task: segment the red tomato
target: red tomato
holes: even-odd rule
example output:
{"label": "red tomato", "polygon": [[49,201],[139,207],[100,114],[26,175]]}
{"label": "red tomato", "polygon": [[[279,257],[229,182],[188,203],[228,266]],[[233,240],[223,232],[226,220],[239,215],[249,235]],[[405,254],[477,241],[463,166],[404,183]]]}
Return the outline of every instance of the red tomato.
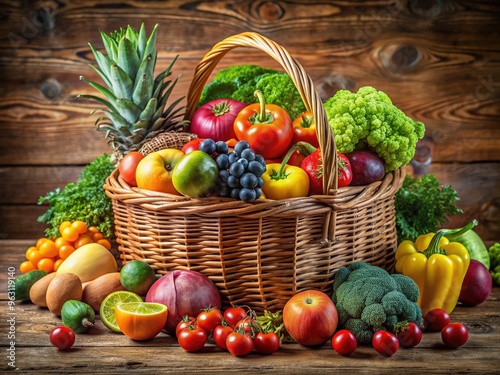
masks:
{"label": "red tomato", "polygon": [[188,154],[188,153],[199,149],[199,144],[205,139],[203,138],[196,138],[186,143],[181,149],[182,152],[184,152],[184,154]]}
{"label": "red tomato", "polygon": [[280,341],[278,335],[273,332],[266,332],[268,333],[258,332],[253,341],[253,345],[257,352],[261,354],[271,354],[275,352],[279,349],[280,345]]}
{"label": "red tomato", "polygon": [[399,342],[397,336],[387,331],[383,330],[378,330],[380,331],[375,332],[372,338],[372,345],[377,352],[382,355],[387,356],[391,356],[396,353],[399,348]]}
{"label": "red tomato", "polygon": [[66,326],[56,326],[50,333],[50,341],[52,345],[58,348],[63,350],[70,349],[73,345],[76,339],[75,332],[70,328]]}
{"label": "red tomato", "polygon": [[293,121],[293,136],[292,143],[294,144],[300,141],[307,142],[315,147],[319,147],[319,142],[317,138],[316,131],[316,124],[312,112],[304,112],[297,117]]}
{"label": "red tomato", "polygon": [[450,323],[450,317],[448,313],[443,309],[438,308],[430,311],[424,316],[423,323],[426,330],[433,331],[441,331],[446,325]]}
{"label": "red tomato", "polygon": [[247,315],[247,313],[245,309],[241,307],[230,307],[225,310],[223,316],[226,322],[227,322],[229,326],[234,327],[240,320],[244,319]]}
{"label": "red tomato", "polygon": [[347,356],[351,354],[356,350],[357,346],[357,340],[355,336],[350,330],[342,329],[335,333],[331,340],[332,347],[336,352],[342,355]]}
{"label": "red tomato", "polygon": [[[299,150],[295,150],[290,157],[287,163],[287,164],[300,167],[302,163],[302,162],[306,157],[306,155],[302,154]],[[280,163],[283,161],[277,161]]]}
{"label": "red tomato", "polygon": [[222,323],[223,316],[219,309],[215,308],[210,308],[200,312],[196,319],[198,326],[205,330],[208,336],[215,328]]}
{"label": "red tomato", "polygon": [[335,306],[330,297],[321,291],[313,290],[307,290],[296,294],[288,300],[283,309],[283,321],[285,328],[294,340],[303,345],[308,346],[315,346],[322,345],[333,336],[338,324],[338,314]]}
{"label": "red tomato", "polygon": [[407,324],[405,329],[397,333],[398,341],[399,339],[399,344],[403,347],[409,348],[414,347],[419,344],[422,338],[422,332],[420,328],[417,324],[411,322]]}
{"label": "red tomato", "polygon": [[185,328],[189,327],[189,325],[196,325],[196,320],[194,317],[190,317],[187,315],[182,318],[182,320],[177,324],[176,329],[176,336],[178,336],[181,330]]}
{"label": "red tomato", "polygon": [[238,332],[234,331],[228,335],[226,341],[227,350],[235,356],[242,356],[246,355],[250,353],[253,347],[253,341],[251,337],[247,334]]}
{"label": "red tomato", "polygon": [[222,349],[227,350],[226,340],[228,335],[233,332],[233,328],[229,326],[225,325],[218,325],[213,331],[212,335],[217,346],[221,348]]}
{"label": "red tomato", "polygon": [[442,329],[441,334],[442,340],[444,344],[448,347],[453,348],[458,348],[464,345],[468,340],[468,331],[466,327],[461,323],[455,322],[447,325]]}
{"label": "red tomato", "polygon": [[178,342],[181,347],[185,350],[189,352],[197,352],[203,348],[207,340],[207,335],[205,331],[201,327],[195,326],[190,326],[185,328],[179,332],[178,338]]}
{"label": "red tomato", "polygon": [[130,186],[135,187],[137,186],[136,177],[136,170],[139,163],[144,157],[144,155],[138,152],[133,151],[125,155],[121,160],[119,164],[119,174]]}
{"label": "red tomato", "polygon": [[252,336],[252,338],[255,334],[256,329],[255,328],[256,323],[255,320],[254,320],[249,317],[245,317],[235,324],[234,329],[235,331],[239,331],[241,330],[245,333]]}

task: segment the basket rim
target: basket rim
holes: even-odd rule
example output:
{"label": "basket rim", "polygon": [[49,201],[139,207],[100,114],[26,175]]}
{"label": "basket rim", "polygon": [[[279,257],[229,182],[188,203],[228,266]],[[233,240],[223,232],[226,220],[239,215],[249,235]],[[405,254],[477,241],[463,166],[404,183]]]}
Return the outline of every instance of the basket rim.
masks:
{"label": "basket rim", "polygon": [[226,38],[218,42],[205,55],[196,67],[193,76],[188,92],[185,119],[189,120],[195,111],[203,89],[210,75],[217,65],[228,52],[237,47],[251,47],[262,51],[279,63],[292,80],[304,102],[306,109],[312,113],[316,123],[316,130],[319,146],[322,152],[323,166],[323,192],[328,192],[332,189],[338,189],[338,164],[335,140],[333,132],[329,125],[323,103],[315,87],[314,82],[302,66],[284,47],[272,40],[256,32],[244,32]]}

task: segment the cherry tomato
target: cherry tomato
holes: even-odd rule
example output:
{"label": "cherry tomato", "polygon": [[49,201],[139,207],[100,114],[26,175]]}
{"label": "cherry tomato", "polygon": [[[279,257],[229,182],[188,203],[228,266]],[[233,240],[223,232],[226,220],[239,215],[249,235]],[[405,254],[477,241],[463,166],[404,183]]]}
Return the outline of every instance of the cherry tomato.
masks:
{"label": "cherry tomato", "polygon": [[234,325],[234,330],[237,331],[241,330],[245,333],[252,336],[253,337],[255,333],[255,329],[254,328],[256,324],[254,320],[247,316],[236,323],[235,327]]}
{"label": "cherry tomato", "polygon": [[60,349],[65,350],[70,349],[73,345],[75,341],[76,336],[74,331],[70,328],[66,326],[56,326],[50,333],[50,341],[52,345]]}
{"label": "cherry tomato", "polygon": [[188,154],[188,153],[199,149],[199,144],[205,139],[203,138],[197,138],[187,142],[181,149],[182,152],[184,152],[184,154]]}
{"label": "cherry tomato", "polygon": [[208,336],[212,333],[213,329],[222,323],[223,316],[219,309],[215,308],[210,308],[199,313],[196,319],[198,326],[205,330]]}
{"label": "cherry tomato", "polygon": [[399,348],[399,342],[397,336],[387,331],[383,330],[378,330],[380,331],[375,332],[372,338],[372,345],[377,352],[382,355],[387,356],[391,356],[396,353]]}
{"label": "cherry tomato", "polygon": [[448,313],[442,309],[438,308],[429,311],[424,317],[423,322],[425,329],[429,331],[441,331],[446,325],[450,323],[450,317]]}
{"label": "cherry tomato", "polygon": [[335,333],[331,340],[332,348],[338,353],[342,355],[347,356],[351,354],[356,350],[357,346],[357,340],[355,336],[350,330],[342,329]]}
{"label": "cherry tomato", "polygon": [[144,155],[136,151],[132,151],[124,156],[121,160],[119,164],[119,171],[120,175],[129,185],[134,187],[137,186],[136,177],[136,170],[139,163],[144,157]]}
{"label": "cherry tomato", "polygon": [[226,339],[227,341],[227,336],[233,332],[233,328],[227,325],[218,325],[213,331],[212,335],[217,346],[221,348],[222,349],[227,350]]}
{"label": "cherry tomato", "polygon": [[242,356],[246,355],[250,353],[253,347],[253,340],[248,334],[239,332],[240,331],[234,331],[227,336],[226,342],[227,350],[235,356]]}
{"label": "cherry tomato", "polygon": [[247,315],[247,313],[245,309],[241,307],[230,307],[225,310],[223,316],[226,322],[227,322],[229,326],[234,327],[240,320],[244,319]]}
{"label": "cherry tomato", "polygon": [[189,352],[197,352],[203,348],[207,340],[207,335],[205,331],[200,327],[191,325],[186,328],[182,329],[179,333],[178,337],[177,337],[179,345],[185,350]]}
{"label": "cherry tomato", "polygon": [[407,324],[405,329],[397,333],[398,341],[399,339],[399,344],[403,347],[409,348],[414,347],[419,344],[422,338],[422,332],[420,328],[417,324],[411,322]]}
{"label": "cherry tomato", "polygon": [[447,325],[442,329],[441,334],[442,340],[444,344],[448,347],[453,348],[458,348],[464,345],[468,340],[468,331],[466,327],[461,323],[455,322]]}
{"label": "cherry tomato", "polygon": [[176,337],[177,337],[182,329],[186,328],[190,325],[196,325],[196,319],[187,315],[185,315],[179,322],[176,327]]}
{"label": "cherry tomato", "polygon": [[261,354],[271,354],[275,352],[279,349],[280,345],[280,341],[278,335],[274,332],[268,332],[266,333],[262,332],[258,332],[255,337],[253,341],[253,345],[257,352]]}

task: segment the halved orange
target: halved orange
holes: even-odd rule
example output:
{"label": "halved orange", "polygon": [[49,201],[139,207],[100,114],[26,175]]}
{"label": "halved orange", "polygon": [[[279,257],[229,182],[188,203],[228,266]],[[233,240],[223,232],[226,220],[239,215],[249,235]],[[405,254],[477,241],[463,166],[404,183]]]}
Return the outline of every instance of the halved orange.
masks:
{"label": "halved orange", "polygon": [[121,331],[129,338],[135,340],[147,340],[155,337],[163,330],[168,316],[168,310],[167,306],[159,303],[147,302],[131,302],[117,305],[115,309],[115,316],[117,324]]}

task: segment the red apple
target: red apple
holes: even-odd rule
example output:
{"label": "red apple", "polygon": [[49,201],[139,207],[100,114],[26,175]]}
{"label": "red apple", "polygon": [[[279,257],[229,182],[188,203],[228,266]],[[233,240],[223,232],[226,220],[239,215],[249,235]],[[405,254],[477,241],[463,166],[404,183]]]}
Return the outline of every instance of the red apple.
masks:
{"label": "red apple", "polygon": [[335,305],[329,296],[320,291],[314,290],[307,290],[296,294],[287,301],[283,310],[283,322],[287,331],[295,341],[305,346],[319,346],[331,339],[337,327],[338,321],[338,314]]}
{"label": "red apple", "polygon": [[180,195],[173,185],[171,173],[174,167],[184,154],[181,150],[170,148],[150,153],[151,154],[146,155],[139,163],[136,170],[136,177],[137,187],[144,189],[178,195]]}

